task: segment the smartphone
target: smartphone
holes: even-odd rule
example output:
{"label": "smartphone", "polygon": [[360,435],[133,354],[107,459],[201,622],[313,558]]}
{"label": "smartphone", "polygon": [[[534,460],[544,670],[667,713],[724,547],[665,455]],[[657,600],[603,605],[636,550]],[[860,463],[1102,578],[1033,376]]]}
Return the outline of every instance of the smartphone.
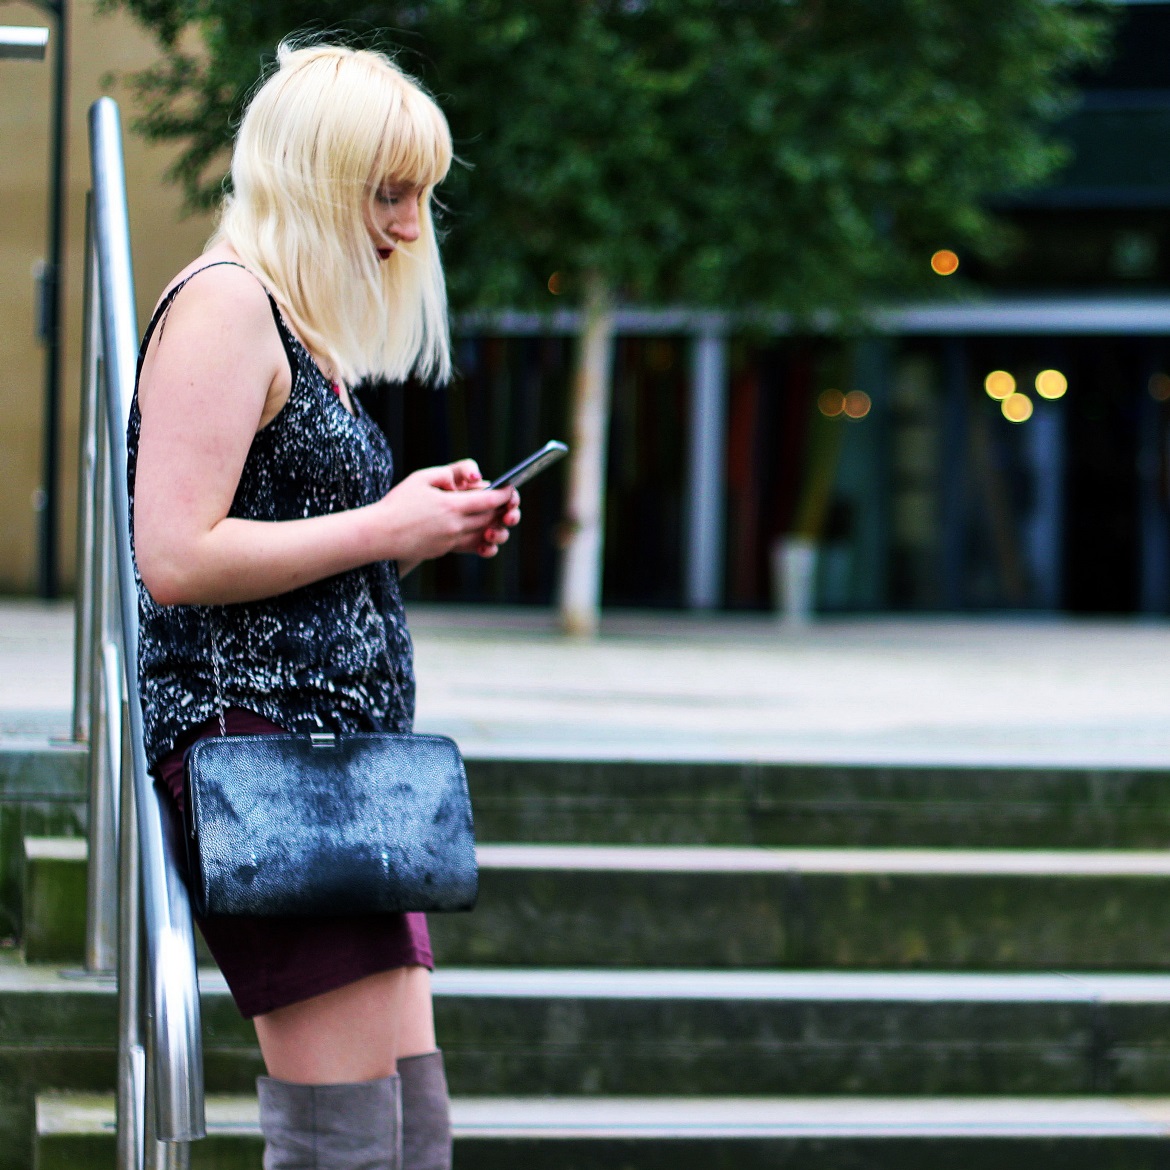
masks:
{"label": "smartphone", "polygon": [[494,490],[507,486],[518,487],[533,478],[536,474],[560,459],[568,453],[568,448],[564,443],[554,440],[549,442],[489,484],[487,490]]}

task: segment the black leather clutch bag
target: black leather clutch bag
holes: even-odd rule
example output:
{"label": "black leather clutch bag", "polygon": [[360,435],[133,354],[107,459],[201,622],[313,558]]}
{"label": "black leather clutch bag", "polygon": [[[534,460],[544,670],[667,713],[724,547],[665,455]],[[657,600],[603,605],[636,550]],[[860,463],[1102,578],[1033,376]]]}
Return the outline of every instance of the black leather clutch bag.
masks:
{"label": "black leather clutch bag", "polygon": [[470,910],[476,901],[478,883],[473,823],[465,770],[456,744],[443,736],[378,734],[219,736],[199,740],[187,754],[187,848],[190,890],[195,910],[202,916],[229,914],[254,916],[329,915],[381,912]]}

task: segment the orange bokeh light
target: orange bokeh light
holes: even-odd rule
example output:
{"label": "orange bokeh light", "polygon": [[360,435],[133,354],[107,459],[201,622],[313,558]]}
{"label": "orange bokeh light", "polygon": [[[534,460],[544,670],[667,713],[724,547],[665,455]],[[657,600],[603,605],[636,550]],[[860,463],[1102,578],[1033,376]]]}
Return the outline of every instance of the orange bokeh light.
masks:
{"label": "orange bokeh light", "polygon": [[1001,410],[1005,418],[1014,423],[1021,423],[1027,421],[1033,414],[1033,405],[1031,400],[1027,395],[1016,392],[1005,398],[1001,404]]}
{"label": "orange bokeh light", "polygon": [[548,291],[554,295],[560,295],[563,290],[562,285],[562,277],[560,271],[555,271],[550,276],[547,283]]}
{"label": "orange bokeh light", "polygon": [[862,391],[854,390],[845,395],[843,407],[845,415],[856,420],[864,417],[871,411],[872,403],[869,395]]}
{"label": "orange bokeh light", "polygon": [[1160,402],[1170,401],[1170,375],[1163,372],[1152,375],[1149,380],[1148,389],[1151,397]]}
{"label": "orange bokeh light", "polygon": [[930,262],[931,268],[937,275],[944,276],[952,275],[958,270],[960,262],[957,254],[949,249],[940,249],[933,253]]}
{"label": "orange bokeh light", "polygon": [[1005,400],[1016,391],[1016,380],[1010,373],[1004,370],[992,370],[984,380],[984,388],[989,397],[1001,401]]}
{"label": "orange bokeh light", "polygon": [[1068,390],[1068,379],[1061,371],[1054,369],[1046,369],[1038,373],[1035,379],[1035,387],[1040,396],[1049,400],[1055,400],[1061,398]]}
{"label": "orange bokeh light", "polygon": [[818,396],[817,404],[820,411],[825,417],[838,417],[845,409],[846,396],[838,389],[827,389]]}

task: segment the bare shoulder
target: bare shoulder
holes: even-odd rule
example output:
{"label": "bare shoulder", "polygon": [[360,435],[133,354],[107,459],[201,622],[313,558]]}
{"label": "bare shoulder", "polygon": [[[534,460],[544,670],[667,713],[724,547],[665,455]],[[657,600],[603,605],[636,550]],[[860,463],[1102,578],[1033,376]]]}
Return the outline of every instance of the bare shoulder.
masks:
{"label": "bare shoulder", "polygon": [[288,365],[265,287],[226,250],[212,249],[195,260],[174,277],[160,299],[160,305],[179,286],[157,326],[145,355],[139,389],[140,405],[154,393],[154,385],[192,377],[221,380],[225,370],[232,370],[234,385],[244,383],[260,396],[264,416],[270,413],[270,404],[287,396]]}
{"label": "bare shoulder", "polygon": [[167,286],[159,300],[159,305],[181,284],[181,291],[175,296],[167,313],[168,329],[171,316],[203,317],[213,321],[233,322],[239,325],[252,325],[261,320],[271,322],[272,318],[267,292],[258,278],[248,270],[227,250],[214,249],[198,257],[177,274]]}

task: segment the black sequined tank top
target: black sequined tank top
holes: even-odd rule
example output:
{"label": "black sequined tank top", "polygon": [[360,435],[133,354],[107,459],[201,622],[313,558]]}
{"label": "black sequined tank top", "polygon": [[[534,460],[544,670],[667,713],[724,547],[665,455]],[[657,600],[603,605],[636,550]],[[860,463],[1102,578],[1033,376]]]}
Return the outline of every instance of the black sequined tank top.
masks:
{"label": "black sequined tank top", "polygon": [[[147,759],[152,768],[175,747],[182,734],[217,716],[218,702],[212,646],[217,648],[223,705],[247,708],[293,731],[411,731],[414,709],[412,650],[394,562],[375,562],[269,599],[222,606],[158,606],[137,577],[140,627],[138,663]],[[268,293],[275,323],[291,365],[292,383],[288,400],[273,420],[255,433],[228,516],[270,522],[325,515],[366,505],[382,497],[392,486],[393,462],[385,437],[355,398],[352,416],[301,342],[288,328],[272,295]],[[135,481],[141,423],[136,384],[127,432],[131,543],[133,549]],[[151,321],[139,352],[138,376],[154,330],[164,328],[169,306],[193,273],[167,293]]]}

